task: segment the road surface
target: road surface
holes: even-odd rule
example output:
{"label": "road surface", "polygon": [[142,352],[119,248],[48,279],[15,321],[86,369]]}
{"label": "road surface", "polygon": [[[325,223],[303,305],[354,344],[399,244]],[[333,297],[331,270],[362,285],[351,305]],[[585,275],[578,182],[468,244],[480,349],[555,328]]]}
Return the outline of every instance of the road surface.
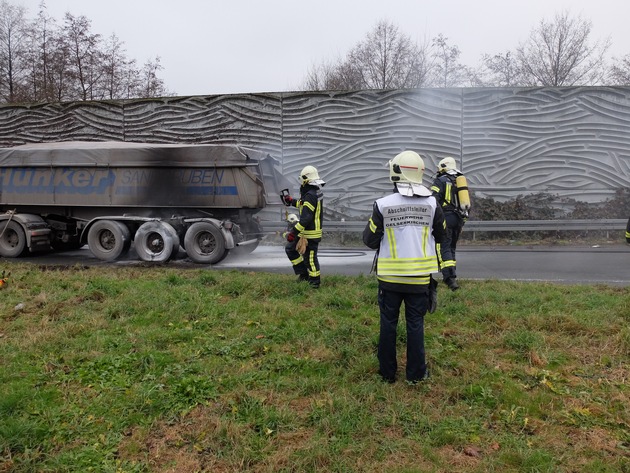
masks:
{"label": "road surface", "polygon": [[[573,284],[601,284],[630,286],[630,246],[622,245],[558,247],[552,246],[462,246],[457,253],[458,277],[462,280],[485,280],[546,281]],[[213,270],[234,269],[250,271],[262,271],[286,274],[293,274],[282,246],[260,246],[249,254],[239,257],[230,255],[222,262],[216,265],[200,265],[190,262],[182,251],[179,257],[166,264],[176,267],[193,268]],[[362,248],[343,248],[339,249],[320,248],[320,262],[323,279],[328,274],[369,275],[375,251]],[[35,255],[19,259],[22,261],[42,265],[64,264],[103,265],[118,265],[151,264],[138,261],[132,249],[127,259],[110,263],[97,260],[86,247],[76,251]]]}

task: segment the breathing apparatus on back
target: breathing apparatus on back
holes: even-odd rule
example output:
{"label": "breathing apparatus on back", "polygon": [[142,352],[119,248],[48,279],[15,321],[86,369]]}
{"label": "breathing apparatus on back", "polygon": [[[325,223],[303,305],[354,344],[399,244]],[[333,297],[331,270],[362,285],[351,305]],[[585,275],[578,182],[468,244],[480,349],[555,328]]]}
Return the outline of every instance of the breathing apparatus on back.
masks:
{"label": "breathing apparatus on back", "polygon": [[457,190],[458,208],[463,212],[468,212],[471,207],[470,197],[466,178],[456,167],[455,159],[451,157],[444,157],[438,164],[438,174],[448,174],[454,177]]}

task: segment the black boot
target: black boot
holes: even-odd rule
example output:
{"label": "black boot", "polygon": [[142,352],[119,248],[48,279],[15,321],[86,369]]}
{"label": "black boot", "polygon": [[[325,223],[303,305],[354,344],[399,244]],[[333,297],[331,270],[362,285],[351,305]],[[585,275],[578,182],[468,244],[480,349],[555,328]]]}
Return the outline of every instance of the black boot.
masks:
{"label": "black boot", "polygon": [[444,281],[449,288],[453,291],[455,291],[459,289],[460,288],[457,281],[455,277],[450,277]]}

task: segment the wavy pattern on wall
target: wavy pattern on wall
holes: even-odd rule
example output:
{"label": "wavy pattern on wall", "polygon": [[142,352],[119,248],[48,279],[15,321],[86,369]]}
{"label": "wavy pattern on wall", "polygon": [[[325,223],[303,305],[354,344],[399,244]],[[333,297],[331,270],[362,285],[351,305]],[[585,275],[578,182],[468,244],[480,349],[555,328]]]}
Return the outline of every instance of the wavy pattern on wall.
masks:
{"label": "wavy pattern on wall", "polygon": [[204,96],[181,98],[172,98],[149,101],[133,101],[126,104],[124,111],[125,141],[151,141],[162,142],[236,144],[258,147],[277,155],[281,155],[281,99],[278,95],[266,94],[253,94],[252,95]]}
{"label": "wavy pattern on wall", "polygon": [[329,217],[365,217],[370,211],[374,199],[390,191],[386,162],[403,149],[414,149],[424,157],[427,169],[425,184],[429,185],[438,160],[447,155],[456,157],[467,176],[471,188],[482,195],[501,199],[534,192],[547,192],[584,201],[596,202],[610,197],[618,187],[630,187],[630,87],[578,87],[574,88],[491,89],[420,89],[375,91],[280,93],[182,97],[124,101],[0,106],[0,145],[11,146],[24,143],[63,140],[118,140],[148,142],[213,143],[238,144],[270,153],[280,160],[285,175],[294,181],[303,166],[313,163],[327,182],[325,189]]}
{"label": "wavy pattern on wall", "polygon": [[630,88],[541,88],[537,89],[498,89],[464,90],[463,165],[470,184],[476,191],[498,198],[507,198],[534,191],[550,193],[585,201],[596,201],[610,195],[617,187],[630,187]]}
{"label": "wavy pattern on wall", "polygon": [[123,104],[119,102],[106,103],[102,102],[75,102],[73,103],[33,105],[4,106],[0,108],[0,143],[4,146],[9,146],[32,142],[37,142],[77,140],[122,140],[124,135],[123,130]]}
{"label": "wavy pattern on wall", "polygon": [[419,150],[427,160],[427,165],[438,152],[460,155],[461,90],[424,90],[365,91],[337,93],[305,93],[286,96],[283,101],[283,157],[285,176],[297,176],[303,165],[314,164],[327,182],[324,190],[329,202],[328,209],[344,215],[369,215],[374,198],[390,191],[387,162],[402,150],[409,148]]}

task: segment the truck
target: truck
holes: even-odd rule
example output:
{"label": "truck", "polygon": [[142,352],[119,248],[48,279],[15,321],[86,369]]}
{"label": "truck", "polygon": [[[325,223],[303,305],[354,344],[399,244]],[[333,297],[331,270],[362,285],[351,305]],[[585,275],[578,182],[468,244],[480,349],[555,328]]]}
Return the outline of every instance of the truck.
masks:
{"label": "truck", "polygon": [[252,252],[263,236],[257,214],[269,204],[280,204],[279,189],[287,187],[286,180],[277,169],[278,163],[270,154],[236,145],[70,141],[64,142],[26,144],[0,149],[0,257],[14,258],[30,253],[80,249],[86,244],[97,259],[113,262],[126,257],[132,246],[140,261],[167,262],[182,251],[195,263],[215,264],[223,260],[230,251]]}

